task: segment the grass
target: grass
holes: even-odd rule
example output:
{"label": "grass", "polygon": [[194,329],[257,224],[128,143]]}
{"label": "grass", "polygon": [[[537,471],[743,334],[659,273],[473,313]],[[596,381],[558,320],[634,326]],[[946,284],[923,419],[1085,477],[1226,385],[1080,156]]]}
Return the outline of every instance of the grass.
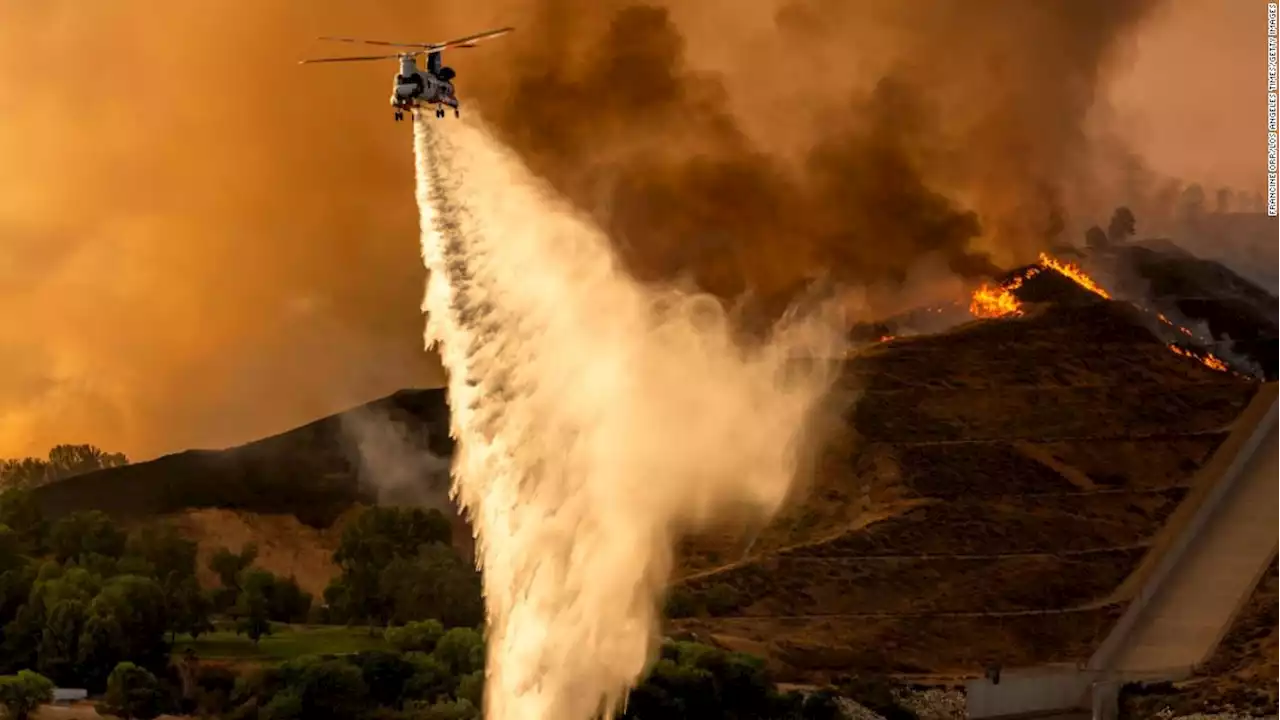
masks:
{"label": "grass", "polygon": [[320,654],[345,654],[387,648],[387,644],[378,630],[371,636],[367,627],[283,625],[272,624],[272,635],[262,637],[256,647],[247,636],[237,634],[228,627],[219,627],[215,632],[201,635],[195,639],[180,635],[173,651],[175,656],[181,657],[189,648],[202,660],[230,660],[272,664],[307,655]]}

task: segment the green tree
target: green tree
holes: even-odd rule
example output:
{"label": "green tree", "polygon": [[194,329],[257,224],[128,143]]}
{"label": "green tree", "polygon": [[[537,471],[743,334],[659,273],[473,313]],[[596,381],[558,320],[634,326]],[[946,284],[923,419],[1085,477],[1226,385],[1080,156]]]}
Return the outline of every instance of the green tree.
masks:
{"label": "green tree", "polygon": [[462,677],[455,692],[458,699],[468,701],[475,707],[479,708],[483,705],[485,682],[485,673],[482,668]]}
{"label": "green tree", "polygon": [[452,696],[457,686],[458,679],[448,666],[433,654],[418,652],[412,652],[404,655],[414,668],[414,673],[406,682],[403,693],[403,698],[433,703],[440,699]]}
{"label": "green tree", "polygon": [[631,693],[623,717],[629,720],[686,719],[709,717],[723,717],[741,720],[763,720],[786,716],[801,708],[787,708],[787,699],[777,693],[776,688],[766,675],[761,660],[737,653],[727,653],[718,649],[695,643],[676,642],[664,644],[658,660],[642,683]]}
{"label": "green tree", "polygon": [[379,581],[382,596],[388,599],[390,620],[399,623],[436,618],[446,627],[473,627],[484,621],[484,608],[480,575],[472,565],[464,561],[453,548],[439,543],[422,545],[415,556],[396,558],[384,570]]}
{"label": "green tree", "polygon": [[146,525],[129,535],[125,550],[125,556],[118,565],[118,570],[125,573],[152,576],[159,582],[165,595],[166,615],[170,622],[171,642],[177,633],[190,633],[194,637],[213,628],[208,620],[212,609],[210,598],[202,592],[196,577],[197,557],[197,543],[185,538],[170,524]]}
{"label": "green tree", "polygon": [[384,636],[388,643],[402,652],[432,652],[445,631],[444,627],[438,620],[431,619],[423,621],[409,622],[402,626],[389,628],[384,632]]}
{"label": "green tree", "polygon": [[345,527],[338,549],[334,552],[334,560],[342,572],[326,591],[325,597],[333,613],[348,620],[365,620],[371,625],[386,624],[395,607],[382,586],[382,573],[396,558],[411,558],[416,556],[420,547],[434,543],[449,544],[452,534],[452,526],[442,513],[436,510],[373,507],[364,510]]}
{"label": "green tree", "polygon": [[91,603],[79,646],[81,670],[90,689],[100,688],[116,665],[127,660],[146,668],[162,669],[167,665],[169,650],[165,637],[169,626],[163,589],[153,579],[126,575],[110,579]]}
{"label": "green tree", "polygon": [[373,566],[380,570],[397,557],[412,557],[420,546],[433,543],[450,544],[452,535],[452,526],[440,511],[415,508],[372,507],[364,510],[346,526],[334,557],[336,563],[343,568],[355,565]]}
{"label": "green tree", "polygon": [[241,586],[240,594],[232,612],[237,618],[236,631],[248,636],[256,646],[262,636],[271,634],[269,617],[270,603],[270,593],[275,580],[274,576],[266,571],[249,569],[242,574],[240,582]]}
{"label": "green tree", "polygon": [[270,586],[269,601],[269,612],[270,618],[279,622],[290,623],[304,622],[308,617],[312,603],[312,596],[301,589],[294,577],[284,578],[273,576],[273,581]]}
{"label": "green tree", "polygon": [[95,446],[87,444],[66,444],[53,447],[48,454],[48,464],[53,480],[62,479],[103,469],[128,465],[128,459],[123,453],[108,453]]}
{"label": "green tree", "polygon": [[0,523],[0,574],[20,567],[27,562],[21,537],[7,525]]}
{"label": "green tree", "polygon": [[430,704],[422,703],[415,704],[409,713],[409,719],[414,720],[477,720],[481,717],[479,709],[468,700],[462,699],[458,700],[444,700]]}
{"label": "green tree", "polygon": [[405,685],[416,673],[416,667],[400,653],[381,651],[373,651],[358,654],[350,657],[350,662],[361,670],[361,676],[367,689],[367,698],[370,703],[379,707],[400,707],[404,698]]}
{"label": "green tree", "polygon": [[0,460],[0,487],[34,487],[58,480],[102,469],[127,465],[129,460],[122,453],[108,453],[93,445],[83,444],[77,445],[68,444],[56,446],[49,451],[47,459],[28,458]]}
{"label": "green tree", "polygon": [[111,672],[108,680],[102,709],[104,713],[127,719],[151,720],[166,711],[165,697],[155,676],[149,671],[130,662],[121,662]]}
{"label": "green tree", "polygon": [[0,524],[8,527],[15,533],[24,554],[38,554],[44,547],[44,540],[47,533],[47,525],[40,507],[33,493],[27,488],[14,487],[0,490]]}
{"label": "green tree", "polygon": [[125,548],[126,536],[110,517],[98,510],[92,510],[73,513],[57,521],[52,528],[50,535],[50,547],[59,562],[65,562],[72,559],[80,560],[95,555],[119,560]]}
{"label": "green tree", "polygon": [[197,543],[183,537],[176,528],[167,524],[144,526],[129,535],[124,551],[125,556],[142,559],[149,566],[154,577],[163,583],[172,576],[180,580],[195,577],[197,568]]}
{"label": "green tree", "polygon": [[[100,590],[102,583],[100,578],[80,568],[64,568],[53,562],[44,562],[38,568],[28,565],[27,573],[19,577],[20,582],[30,579],[24,602],[17,607],[10,620],[4,627],[3,663],[8,669],[31,668],[44,668],[40,658],[41,649],[45,644],[44,634],[51,624],[50,611],[64,601],[87,605]],[[58,619],[57,632],[66,632],[66,615]],[[57,667],[56,663],[47,667]]]}
{"label": "green tree", "polygon": [[343,660],[324,660],[317,658],[302,658],[282,666],[280,675],[288,691],[296,693],[301,700],[302,712],[301,717],[307,720],[350,720],[361,717],[365,713],[368,690],[359,668]]}
{"label": "green tree", "polygon": [[41,636],[36,667],[43,674],[59,684],[68,685],[76,683],[80,640],[87,618],[87,603],[78,599],[64,599],[56,602],[49,610]]}
{"label": "green tree", "polygon": [[706,612],[713,617],[732,614],[742,603],[741,594],[731,586],[725,583],[715,583],[706,588],[704,595]]}
{"label": "green tree", "polygon": [[169,629],[171,643],[175,641],[175,634],[189,634],[194,639],[215,629],[211,621],[213,601],[209,594],[203,591],[195,577],[187,577],[173,586],[165,585],[166,615],[169,620]]}
{"label": "green tree", "polygon": [[239,553],[234,553],[226,548],[219,548],[210,558],[209,567],[218,577],[222,588],[214,597],[215,610],[226,611],[237,601],[241,591],[240,580],[241,574],[253,564],[259,554],[256,543],[245,544]]}
{"label": "green tree", "polygon": [[29,489],[44,484],[52,477],[46,460],[29,457],[19,459],[0,459],[0,488]]}
{"label": "green tree", "polygon": [[52,701],[54,685],[48,678],[29,670],[23,670],[15,675],[0,676],[0,706],[5,709],[7,717],[11,720],[28,720],[32,712],[41,705]]}
{"label": "green tree", "polygon": [[441,637],[432,653],[453,675],[460,677],[484,669],[485,657],[485,638],[473,628],[452,628]]}

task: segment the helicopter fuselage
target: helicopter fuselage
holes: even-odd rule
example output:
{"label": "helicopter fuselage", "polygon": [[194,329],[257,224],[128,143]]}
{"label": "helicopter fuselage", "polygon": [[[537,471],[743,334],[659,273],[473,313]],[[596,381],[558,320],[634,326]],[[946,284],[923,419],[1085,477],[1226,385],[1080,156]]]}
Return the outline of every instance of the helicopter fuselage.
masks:
{"label": "helicopter fuselage", "polygon": [[443,108],[447,106],[452,108],[457,112],[459,104],[453,85],[450,81],[454,76],[452,68],[441,65],[438,52],[428,55],[427,69],[419,69],[412,55],[401,56],[400,69],[395,77],[390,103],[396,110],[397,120],[401,119],[402,113],[406,111],[415,112],[426,106],[436,105],[438,117],[443,116]]}

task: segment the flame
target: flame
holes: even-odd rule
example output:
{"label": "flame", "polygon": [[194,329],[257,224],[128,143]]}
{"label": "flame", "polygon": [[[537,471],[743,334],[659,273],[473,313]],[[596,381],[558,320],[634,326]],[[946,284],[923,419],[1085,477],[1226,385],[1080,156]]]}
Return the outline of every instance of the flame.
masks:
{"label": "flame", "polygon": [[1070,279],[1085,289],[1096,294],[1105,299],[1110,299],[1111,295],[1096,282],[1076,264],[1057,260],[1042,252],[1039,257],[1040,266],[1051,269]]}
{"label": "flame", "polygon": [[1021,304],[1013,292],[1022,286],[1026,280],[1040,272],[1039,267],[1032,267],[1021,275],[1014,277],[998,286],[984,284],[973,293],[970,306],[970,313],[976,318],[996,318],[1022,315]]}
{"label": "flame", "polygon": [[[1112,299],[1110,293],[1093,280],[1081,267],[1072,262],[1059,260],[1041,252],[1038,264],[1030,267],[1023,273],[995,286],[983,284],[971,295],[970,312],[975,318],[984,319],[1015,317],[1023,314],[1021,303],[1013,291],[1021,288],[1026,281],[1044,270],[1052,270],[1071,280],[1081,287],[1105,299]],[[1210,369],[1221,372],[1232,372],[1227,363],[1208,351],[1200,352],[1189,350],[1173,344],[1168,344],[1169,349],[1178,355],[1194,359]],[[1155,314],[1159,321],[1189,338],[1195,339],[1196,335],[1189,329],[1175,323],[1163,314]]]}
{"label": "flame", "polygon": [[1021,311],[1019,302],[1006,287],[999,286],[992,287],[984,284],[973,293],[969,311],[976,318],[995,318],[1020,315]]}
{"label": "flame", "polygon": [[887,342],[894,340],[896,336],[892,335],[885,335],[878,338],[878,342],[882,343]]}
{"label": "flame", "polygon": [[1210,352],[1206,352],[1202,354],[1182,348],[1176,345],[1170,344],[1168,346],[1171,351],[1178,355],[1194,359],[1211,369],[1222,372],[1229,372],[1229,368],[1225,362],[1218,358]]}

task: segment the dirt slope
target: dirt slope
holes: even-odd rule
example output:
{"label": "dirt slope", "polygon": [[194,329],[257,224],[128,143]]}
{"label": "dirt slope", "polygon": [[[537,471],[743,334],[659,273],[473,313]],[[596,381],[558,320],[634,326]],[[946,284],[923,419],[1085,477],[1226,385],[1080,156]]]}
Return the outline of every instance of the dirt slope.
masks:
{"label": "dirt slope", "polygon": [[321,530],[305,525],[292,515],[264,515],[220,509],[208,508],[187,511],[163,518],[177,527],[183,536],[198,543],[198,577],[204,587],[215,587],[220,583],[208,566],[209,560],[218,549],[224,547],[238,553],[247,543],[257,543],[258,555],[254,565],[283,577],[294,577],[301,588],[319,599],[330,580],[337,576],[338,570],[332,561],[332,554],[337,547],[342,527],[341,517],[332,527]]}
{"label": "dirt slope", "polygon": [[819,682],[856,670],[932,675],[971,675],[994,663],[1012,666],[1083,660],[1120,614],[1125,599],[1113,595],[1185,494],[1193,473],[1208,459],[1259,385],[1170,352],[1130,307],[1077,293],[1039,306],[1025,304],[1023,317],[973,323],[942,335],[894,340],[851,361],[845,378],[863,393],[850,418],[849,435],[835,443],[809,496],[756,538],[747,555],[729,539],[692,541],[686,549],[680,599],[699,616],[675,621],[674,627],[733,646],[745,643],[763,649],[788,680]]}

